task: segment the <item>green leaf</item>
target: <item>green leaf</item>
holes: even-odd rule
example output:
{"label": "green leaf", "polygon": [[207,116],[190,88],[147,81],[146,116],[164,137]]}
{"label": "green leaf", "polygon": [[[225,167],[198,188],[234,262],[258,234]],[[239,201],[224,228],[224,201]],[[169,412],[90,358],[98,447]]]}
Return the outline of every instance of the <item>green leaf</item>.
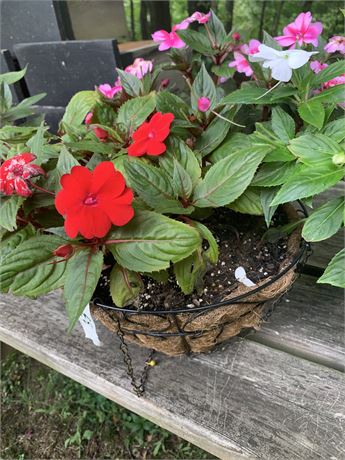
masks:
{"label": "green leaf", "polygon": [[227,35],[223,24],[217,16],[213,10],[211,10],[211,15],[209,20],[207,24],[208,27],[215,44],[219,46],[223,45]]}
{"label": "green leaf", "polygon": [[180,119],[188,121],[189,109],[188,105],[178,96],[174,94],[167,91],[162,91],[157,93],[156,97],[157,107],[157,111],[164,113],[171,112],[175,116],[175,120]]}
{"label": "green leaf", "polygon": [[298,107],[298,112],[302,119],[316,128],[321,129],[323,125],[325,117],[325,111],[321,102],[311,99],[303,103]]}
{"label": "green leaf", "polygon": [[230,133],[226,138],[223,143],[212,152],[208,159],[212,164],[245,149],[251,147],[251,138],[247,134],[241,133]]}
{"label": "green leaf", "polygon": [[[207,155],[220,145],[226,136],[231,126],[231,124],[227,121],[216,117],[198,139],[196,143],[195,147],[203,156]],[[225,111],[224,109],[221,113],[222,116],[228,119],[232,120],[236,112],[235,108]]]}
{"label": "green leaf", "polygon": [[119,264],[131,270],[138,272],[146,272],[150,273],[168,268],[171,262],[175,263],[187,257],[191,254],[200,246],[201,240],[198,231],[187,225],[151,211],[137,211],[135,216],[126,226],[117,228],[108,235],[108,240],[121,240],[117,243],[112,243],[107,246]]}
{"label": "green leaf", "polygon": [[0,281],[2,292],[10,292],[16,295],[37,296],[45,294],[53,290],[63,286],[66,267],[66,262],[52,263],[56,261],[52,252],[62,244],[66,244],[66,241],[56,236],[46,235],[32,237],[23,242],[4,257],[0,269]]}
{"label": "green leaf", "polygon": [[253,187],[248,187],[241,196],[229,205],[227,207],[237,212],[250,215],[263,215],[263,210],[261,205],[260,194],[260,189]]}
{"label": "green leaf", "polygon": [[154,110],[156,106],[156,102],[155,93],[153,92],[149,94],[149,95],[132,99],[124,103],[120,108],[118,114],[117,123],[123,124],[128,131],[132,131],[139,127],[147,118]]}
{"label": "green leaf", "polygon": [[295,123],[292,117],[285,112],[284,110],[279,107],[274,107],[272,110],[272,130],[280,140],[287,144],[289,140],[294,138],[295,134]]}
{"label": "green leaf", "polygon": [[336,233],[342,225],[343,221],[344,207],[344,197],[338,197],[326,203],[313,212],[307,219],[303,228],[302,235],[304,239],[311,242],[321,241],[330,237]]}
{"label": "green leaf", "polygon": [[199,32],[195,31],[191,29],[184,30],[180,30],[176,31],[178,35],[189,47],[198,52],[207,56],[211,56],[215,54],[215,50],[212,48],[209,40],[206,36]]}
{"label": "green leaf", "polygon": [[318,283],[330,284],[337,287],[345,288],[345,272],[344,268],[345,264],[345,249],[343,249],[334,256],[325,270],[324,274],[317,280],[317,284]]}
{"label": "green leaf", "polygon": [[342,118],[330,122],[323,128],[322,133],[327,136],[328,136],[333,140],[338,143],[345,139],[344,119]]}
{"label": "green leaf", "polygon": [[75,94],[71,99],[67,107],[64,115],[61,121],[68,126],[71,125],[77,126],[83,123],[87,114],[92,111],[98,99],[98,95],[96,91],[82,91]]}
{"label": "green leaf", "polygon": [[216,88],[214,83],[212,79],[206,69],[204,63],[202,63],[201,67],[193,83],[191,93],[191,102],[192,108],[196,113],[198,110],[198,99],[202,97],[207,97],[211,103],[209,111],[213,109],[216,103],[217,97]]}
{"label": "green leaf", "polygon": [[43,147],[46,143],[45,137],[45,133],[47,132],[48,127],[44,126],[44,122],[42,122],[40,126],[38,128],[34,136],[29,139],[26,145],[30,148],[30,152],[34,154],[37,157],[35,161],[36,164],[40,164],[49,160],[49,158],[45,153],[43,149]]}
{"label": "green leaf", "polygon": [[110,290],[112,298],[116,306],[123,307],[131,303],[139,294],[143,286],[143,284],[140,275],[137,273],[126,269],[118,264],[116,264],[111,271],[110,276]]}
{"label": "green leaf", "polygon": [[26,68],[27,70],[26,66],[25,68],[19,71],[11,72],[0,74],[0,84],[5,83],[9,85],[15,83],[23,78],[26,72]]}
{"label": "green leaf", "polygon": [[56,167],[57,179],[58,183],[64,174],[69,174],[73,166],[78,166],[80,165],[78,161],[71,155],[65,146],[62,146]]}
{"label": "green leaf", "polygon": [[326,68],[322,70],[318,73],[313,75],[313,76],[310,83],[311,87],[316,88],[321,85],[321,84],[333,79],[345,73],[345,65],[343,60],[341,60],[331,64]]}
{"label": "green leaf", "polygon": [[263,33],[263,44],[264,44],[270,47],[279,51],[283,50],[282,49],[282,48],[276,40],[269,34],[264,30]]}
{"label": "green leaf", "polygon": [[64,144],[66,148],[74,150],[78,152],[92,152],[96,154],[108,155],[112,155],[114,152],[114,145],[111,143],[105,143],[98,140],[94,141],[90,140],[84,140],[77,142],[67,142]]}
{"label": "green leaf", "polygon": [[304,165],[283,185],[273,201],[272,205],[280,204],[315,195],[325,190],[334,185],[343,178],[344,174],[343,168],[338,167],[329,162],[325,161],[312,166]]}
{"label": "green leaf", "polygon": [[207,172],[204,178],[195,188],[193,199],[195,206],[200,207],[217,207],[232,203],[237,198],[242,194],[250,183],[258,166],[266,154],[266,150],[249,148],[250,149],[239,152],[214,164]]}
{"label": "green leaf", "polygon": [[174,138],[170,138],[170,144],[167,149],[166,153],[159,158],[160,166],[173,178],[174,164],[175,159],[183,167],[191,178],[193,187],[197,184],[200,179],[201,175],[201,168],[198,160],[194,152],[180,139]]}
{"label": "green leaf", "polygon": [[0,243],[0,250],[1,258],[3,258],[8,254],[14,250],[15,250],[17,246],[26,240],[34,236],[36,232],[34,227],[30,223],[23,228],[19,229],[15,232],[7,233],[2,239]]}
{"label": "green leaf", "polygon": [[191,255],[185,259],[181,261],[174,264],[174,272],[176,279],[177,283],[181,289],[183,293],[187,295],[192,293],[195,289],[199,291],[202,287],[203,277],[205,273],[207,268],[205,259],[203,257],[200,248]]}
{"label": "green leaf", "polygon": [[227,61],[220,65],[213,65],[211,69],[212,72],[219,77],[229,78],[232,77],[235,71],[235,69],[231,67],[229,67],[229,61]]}
{"label": "green leaf", "polygon": [[278,206],[278,205],[274,206],[271,206],[271,203],[278,190],[278,187],[272,187],[270,188],[266,188],[261,190],[260,197],[261,204],[264,215],[265,220],[267,227],[269,227],[273,216]]}
{"label": "green leaf", "polygon": [[345,86],[344,84],[340,84],[327,89],[322,91],[322,92],[312,98],[310,101],[316,101],[326,103],[326,104],[339,103],[343,102],[345,99]]}
{"label": "green leaf", "polygon": [[118,68],[116,69],[119,75],[121,80],[121,84],[125,92],[129,95],[134,97],[139,96],[142,89],[142,85],[141,80],[136,77],[136,76],[126,72],[125,71]]}
{"label": "green leaf", "polygon": [[265,163],[261,165],[258,171],[254,177],[251,185],[265,187],[270,187],[280,185],[284,183],[296,170],[296,164],[291,162],[275,162],[273,163]]}
{"label": "green leaf", "polygon": [[209,245],[209,248],[204,251],[205,256],[207,257],[211,264],[216,264],[218,260],[219,254],[219,250],[218,245],[212,233],[206,226],[201,223],[197,221],[192,221],[192,226],[198,230],[202,239],[207,241]]}
{"label": "green leaf", "polygon": [[173,189],[177,196],[186,199],[191,195],[193,187],[192,180],[188,173],[180,164],[175,158],[174,160],[174,166],[172,183]]}
{"label": "green leaf", "polygon": [[341,153],[341,146],[338,144],[329,137],[322,134],[305,134],[290,141],[289,150],[298,158],[303,162],[309,164],[314,164],[320,161],[324,162],[326,160],[331,161],[332,156],[338,153]]}
{"label": "green leaf", "polygon": [[64,288],[64,294],[65,304],[69,320],[69,325],[68,332],[72,330],[87,305],[90,301],[95,290],[100,277],[103,265],[103,253],[100,251],[94,253],[92,249],[78,250],[68,262],[66,270]]}
{"label": "green leaf", "polygon": [[3,197],[0,202],[0,226],[4,228],[9,231],[14,231],[17,227],[16,219],[18,211],[24,201],[23,197],[13,195],[9,197]]}
{"label": "green leaf", "polygon": [[235,91],[226,96],[222,99],[221,104],[254,104],[261,105],[277,103],[277,102],[290,96],[296,93],[297,91],[294,87],[285,86],[287,87],[277,88],[272,91],[264,96],[265,93],[267,93],[267,88],[255,87],[245,87]]}
{"label": "green leaf", "polygon": [[168,176],[164,170],[156,167],[143,160],[127,158],[124,162],[126,174],[130,185],[134,190],[147,204],[158,212],[167,213],[183,214],[192,212],[193,208],[186,210],[178,199]]}

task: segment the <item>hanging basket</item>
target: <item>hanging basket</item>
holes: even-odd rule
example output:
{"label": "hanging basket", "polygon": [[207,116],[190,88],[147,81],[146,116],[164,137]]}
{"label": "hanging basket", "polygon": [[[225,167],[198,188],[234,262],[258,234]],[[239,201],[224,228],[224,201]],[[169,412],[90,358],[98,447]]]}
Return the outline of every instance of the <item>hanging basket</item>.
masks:
{"label": "hanging basket", "polygon": [[[282,295],[290,289],[296,277],[296,269],[298,264],[302,262],[307,254],[307,245],[301,237],[300,229],[296,229],[289,237],[287,243],[287,251],[285,259],[280,265],[276,275],[266,278],[258,283],[255,288],[249,288],[241,284],[230,294],[220,298],[216,303],[190,308],[186,307],[155,310],[138,310],[133,307],[119,308],[114,305],[105,305],[97,291],[91,307],[93,316],[111,331],[118,332],[120,328],[125,339],[138,345],[159,351],[171,356],[175,356],[191,352],[205,352],[210,350],[220,343],[239,334],[243,329],[250,328],[258,329],[263,319]],[[283,209],[290,222],[298,220],[299,216],[296,210],[290,205],[285,205]]]}

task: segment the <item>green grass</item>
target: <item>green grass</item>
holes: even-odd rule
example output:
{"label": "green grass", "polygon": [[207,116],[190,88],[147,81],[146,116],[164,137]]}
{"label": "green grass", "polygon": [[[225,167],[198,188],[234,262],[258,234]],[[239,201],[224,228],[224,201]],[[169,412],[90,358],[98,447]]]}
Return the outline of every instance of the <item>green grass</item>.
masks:
{"label": "green grass", "polygon": [[12,353],[1,364],[1,441],[0,458],[7,459],[104,459],[199,459],[211,458],[210,455],[167,431],[121,407],[81,385],[19,353]]}

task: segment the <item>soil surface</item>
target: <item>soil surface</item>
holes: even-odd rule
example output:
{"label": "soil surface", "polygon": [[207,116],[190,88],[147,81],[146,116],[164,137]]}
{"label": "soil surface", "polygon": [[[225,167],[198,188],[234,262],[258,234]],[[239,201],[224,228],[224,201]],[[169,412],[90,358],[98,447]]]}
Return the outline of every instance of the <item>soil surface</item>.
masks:
{"label": "soil surface", "polygon": [[[131,307],[142,310],[155,310],[187,307],[192,308],[197,306],[211,304],[221,300],[239,286],[234,274],[236,269],[241,266],[245,269],[247,277],[255,283],[277,273],[280,265],[286,257],[287,247],[287,237],[283,237],[273,243],[268,242],[261,239],[267,230],[263,217],[245,215],[226,209],[222,209],[213,214],[210,218],[202,222],[213,232],[219,246],[219,259],[216,265],[210,266],[204,277],[204,286],[200,292],[195,292],[189,295],[183,294],[176,282],[174,275],[170,276],[167,283],[158,282],[148,277],[143,277],[144,287],[139,296],[133,303]],[[104,272],[95,294],[98,299],[102,299],[102,304],[113,305],[108,288],[108,273]],[[277,212],[274,218],[272,226],[282,225],[288,223],[285,214]],[[208,248],[208,243],[204,241],[204,249]]]}

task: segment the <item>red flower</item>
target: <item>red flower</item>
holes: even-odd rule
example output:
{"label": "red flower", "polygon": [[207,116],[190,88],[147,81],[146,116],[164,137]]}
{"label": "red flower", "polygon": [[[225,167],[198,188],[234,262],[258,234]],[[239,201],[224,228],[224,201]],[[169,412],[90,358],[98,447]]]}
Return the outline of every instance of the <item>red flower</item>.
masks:
{"label": "red flower", "polygon": [[97,165],[92,173],[87,167],[81,166],[74,166],[69,174],[63,175],[60,181],[62,188],[58,193],[55,200],[55,206],[59,213],[65,217],[65,230],[68,236],[72,238],[76,237],[78,233],[87,239],[91,239],[95,237],[101,238],[107,234],[112,224],[118,226],[122,226],[128,223],[134,217],[134,211],[131,205],[133,198],[133,191],[127,187],[123,175],[115,169],[113,163],[105,161]]}
{"label": "red flower", "polygon": [[160,155],[166,151],[166,146],[163,142],[168,136],[170,132],[170,126],[175,116],[171,113],[163,114],[159,112],[152,116],[150,121],[144,123],[133,133],[132,137],[134,142],[128,147],[128,155],[133,156],[141,156],[145,154],[152,155]]}
{"label": "red flower", "polygon": [[29,164],[37,158],[34,154],[27,152],[14,156],[3,163],[0,168],[0,191],[7,195],[12,195],[14,192],[18,195],[26,197],[31,195],[32,192],[25,181],[32,177],[45,174],[44,170],[39,166],[34,164]]}

